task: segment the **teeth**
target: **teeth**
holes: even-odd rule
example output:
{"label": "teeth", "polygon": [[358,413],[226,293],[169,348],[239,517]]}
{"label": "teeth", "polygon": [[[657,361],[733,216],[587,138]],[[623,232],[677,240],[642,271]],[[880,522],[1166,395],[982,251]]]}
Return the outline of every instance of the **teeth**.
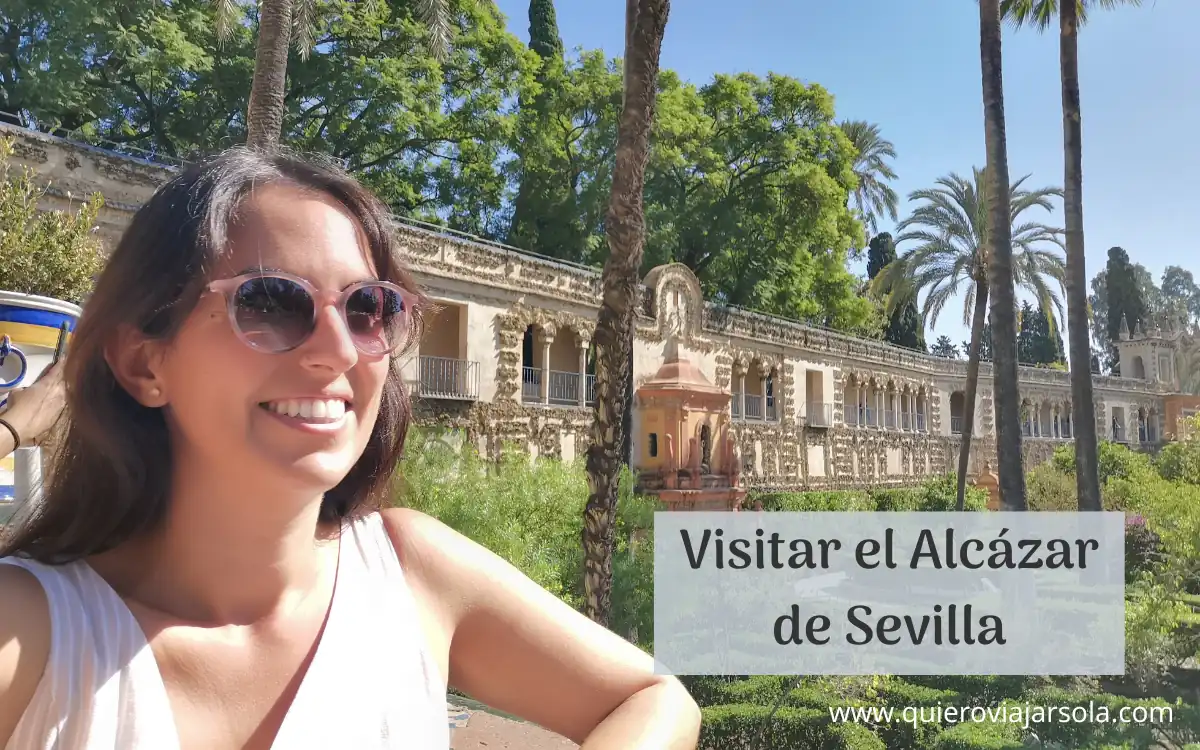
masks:
{"label": "teeth", "polygon": [[267,408],[276,413],[292,417],[306,419],[324,419],[337,420],[342,418],[345,414],[346,403],[339,399],[291,399],[269,402]]}

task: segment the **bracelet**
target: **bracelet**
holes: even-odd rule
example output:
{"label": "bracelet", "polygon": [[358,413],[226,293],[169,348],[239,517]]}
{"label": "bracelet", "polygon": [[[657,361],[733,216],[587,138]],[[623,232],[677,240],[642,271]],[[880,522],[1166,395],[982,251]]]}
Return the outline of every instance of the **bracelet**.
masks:
{"label": "bracelet", "polygon": [[16,429],[6,420],[0,418],[0,425],[7,429],[12,435],[14,442],[14,450],[21,447],[21,439]]}

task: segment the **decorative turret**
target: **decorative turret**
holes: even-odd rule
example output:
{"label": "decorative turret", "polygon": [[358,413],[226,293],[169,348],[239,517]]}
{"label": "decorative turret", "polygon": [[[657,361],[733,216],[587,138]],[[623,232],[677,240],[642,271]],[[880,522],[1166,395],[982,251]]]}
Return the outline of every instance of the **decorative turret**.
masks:
{"label": "decorative turret", "polygon": [[1178,389],[1177,367],[1176,363],[1183,323],[1178,330],[1173,319],[1167,319],[1165,332],[1158,321],[1151,319],[1145,322],[1137,321],[1130,332],[1129,318],[1122,316],[1120,335],[1116,345],[1119,355],[1121,377],[1149,381],[1163,384],[1173,389]]}

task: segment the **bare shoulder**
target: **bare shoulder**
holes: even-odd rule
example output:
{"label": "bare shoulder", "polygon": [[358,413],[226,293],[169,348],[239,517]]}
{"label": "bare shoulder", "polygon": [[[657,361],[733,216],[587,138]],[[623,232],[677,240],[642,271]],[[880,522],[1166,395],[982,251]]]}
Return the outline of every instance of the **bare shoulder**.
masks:
{"label": "bare shoulder", "polygon": [[49,657],[51,637],[51,626],[48,600],[44,590],[33,574],[14,565],[0,565],[0,748],[5,746],[34,694]]}
{"label": "bare shoulder", "polygon": [[494,570],[494,562],[498,559],[490,551],[433,517],[419,511],[406,508],[390,508],[382,512],[385,525],[407,576],[417,586],[436,594],[436,598],[448,603],[460,600],[461,587],[471,587],[478,573],[499,572]]}

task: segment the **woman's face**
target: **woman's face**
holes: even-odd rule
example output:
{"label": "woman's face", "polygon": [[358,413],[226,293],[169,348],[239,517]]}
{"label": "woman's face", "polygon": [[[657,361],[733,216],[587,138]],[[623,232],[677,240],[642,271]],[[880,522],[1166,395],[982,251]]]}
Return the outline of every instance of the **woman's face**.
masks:
{"label": "woman's face", "polygon": [[234,277],[252,270],[282,271],[309,281],[320,293],[315,331],[299,347],[283,353],[266,353],[251,348],[235,333],[224,294],[207,291],[163,354],[157,367],[176,454],[181,460],[244,477],[256,484],[265,480],[323,493],[342,480],[362,454],[373,429],[391,359],[386,355],[365,355],[356,348],[338,308],[324,303],[324,294],[337,293],[356,282],[377,278],[367,244],[355,219],[331,198],[287,185],[261,188],[243,206],[230,233],[230,249],[211,281]]}

